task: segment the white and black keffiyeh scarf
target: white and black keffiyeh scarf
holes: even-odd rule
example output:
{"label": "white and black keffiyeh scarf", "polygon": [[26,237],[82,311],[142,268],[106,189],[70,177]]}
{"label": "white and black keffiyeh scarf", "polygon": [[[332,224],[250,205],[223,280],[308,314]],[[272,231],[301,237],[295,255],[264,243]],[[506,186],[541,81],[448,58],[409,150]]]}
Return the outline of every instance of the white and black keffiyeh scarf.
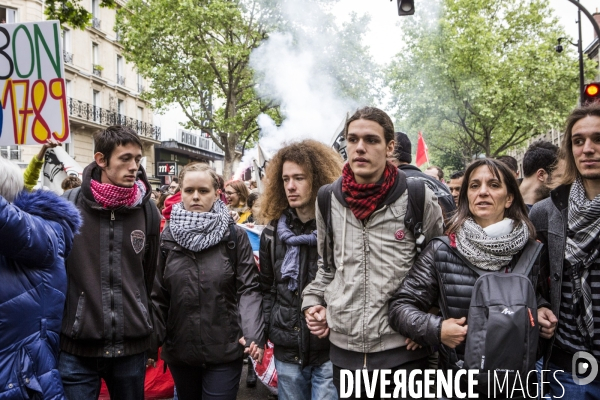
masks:
{"label": "white and black keffiyeh scarf", "polygon": [[587,199],[584,186],[579,177],[571,187],[570,192],[568,214],[568,227],[565,254],[565,258],[570,265],[573,291],[572,297],[578,328],[585,337],[592,338],[594,334],[594,323],[592,307],[592,296],[590,284],[587,280],[589,276],[591,267],[600,254],[600,241],[598,237],[600,233],[600,195],[592,200]]}
{"label": "white and black keffiyeh scarf", "polygon": [[213,246],[219,243],[228,229],[230,223],[233,223],[229,210],[221,200],[216,200],[210,212],[192,212],[185,210],[182,203],[178,203],[174,205],[171,213],[170,228],[173,237],[177,243],[183,247],[192,251],[197,252]]}
{"label": "white and black keffiyeh scarf", "polygon": [[490,237],[481,226],[476,223],[472,218],[468,218],[461,226],[456,235],[456,240],[457,250],[462,254],[474,265],[482,270],[497,271],[509,264],[515,254],[522,250],[528,241],[529,232],[527,227],[523,222],[514,227],[510,233],[496,237]]}

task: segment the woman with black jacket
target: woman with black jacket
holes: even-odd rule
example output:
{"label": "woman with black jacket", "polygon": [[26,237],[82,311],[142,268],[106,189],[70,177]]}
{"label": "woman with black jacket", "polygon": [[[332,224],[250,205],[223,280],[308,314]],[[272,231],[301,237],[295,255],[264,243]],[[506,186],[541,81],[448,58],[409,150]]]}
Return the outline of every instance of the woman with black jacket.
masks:
{"label": "woman with black jacket", "polygon": [[[479,276],[470,265],[486,272],[512,272],[525,248],[529,246],[537,247],[534,229],[527,216],[527,209],[520,194],[517,182],[512,173],[503,163],[492,159],[482,159],[474,162],[467,168],[462,185],[457,212],[450,222],[446,240],[433,239],[426,247],[391,300],[389,308],[389,318],[391,327],[409,338],[407,348],[412,349],[422,346],[439,346],[439,369],[446,370],[461,368],[465,358],[465,341],[469,330],[467,321],[474,285]],[[539,252],[528,261],[531,271],[529,277],[535,289],[535,278],[539,270]],[[434,307],[439,307],[442,315],[435,315],[427,312]]]}
{"label": "woman with black jacket", "polygon": [[238,390],[244,352],[261,362],[265,342],[263,318],[261,308],[262,298],[259,290],[258,277],[251,246],[245,231],[233,223],[228,209],[219,198],[217,174],[206,164],[190,164],[180,172],[181,196],[183,202],[173,205],[170,223],[161,234],[161,254],[152,296],[155,325],[159,342],[163,344],[162,357],[171,370],[180,400],[215,399],[235,399]]}

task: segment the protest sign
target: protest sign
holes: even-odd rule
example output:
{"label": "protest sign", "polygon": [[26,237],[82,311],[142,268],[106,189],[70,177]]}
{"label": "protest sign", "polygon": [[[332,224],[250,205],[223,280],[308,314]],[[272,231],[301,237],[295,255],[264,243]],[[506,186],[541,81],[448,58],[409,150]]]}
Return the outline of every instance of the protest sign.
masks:
{"label": "protest sign", "polygon": [[57,20],[40,22],[8,24],[0,25],[0,145],[32,145],[45,143],[47,139],[53,138],[60,142],[70,142],[67,102],[60,26]]}

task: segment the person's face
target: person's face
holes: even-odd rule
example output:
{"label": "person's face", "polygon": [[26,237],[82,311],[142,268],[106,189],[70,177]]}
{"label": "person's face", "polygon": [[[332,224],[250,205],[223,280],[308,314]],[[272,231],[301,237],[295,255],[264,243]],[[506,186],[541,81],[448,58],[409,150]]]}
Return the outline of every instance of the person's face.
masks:
{"label": "person's face", "polygon": [[293,208],[302,208],[311,205],[311,186],[306,173],[303,168],[294,162],[290,161],[286,161],[283,165],[282,170],[282,175],[283,183],[289,205]]}
{"label": "person's face", "polygon": [[171,182],[168,188],[168,192],[172,194],[175,194],[175,192],[177,189],[179,185],[175,181]]}
{"label": "person's face", "polygon": [[256,199],[251,207],[252,215],[256,217],[257,216],[260,214],[260,199]]}
{"label": "person's face", "polygon": [[507,192],[506,184],[495,176],[485,164],[475,169],[469,178],[467,195],[469,203],[469,209],[475,221],[483,228],[500,221],[504,218],[504,212],[512,203],[514,197]]}
{"label": "person's face", "polygon": [[228,204],[232,206],[233,207],[237,207],[239,202],[239,193],[231,186],[226,186],[225,189],[225,194]]}
{"label": "person's face", "polygon": [[600,179],[600,117],[592,116],[588,116],[576,122],[573,127],[571,140],[573,156],[578,170],[583,179],[595,180]]}
{"label": "person's face", "polygon": [[450,191],[454,200],[456,206],[458,207],[458,203],[460,192],[461,186],[463,181],[463,177],[461,177],[457,179],[451,179],[448,185]]}
{"label": "person's face", "polygon": [[437,169],[426,169],[424,173],[429,176],[439,181],[438,173]]}
{"label": "person's face", "polygon": [[110,162],[108,162],[102,153],[95,153],[94,158],[96,162],[102,170],[101,177],[101,182],[123,187],[132,187],[135,183],[137,172],[139,168],[139,164],[142,157],[142,149],[134,143],[116,146],[111,155]]}
{"label": "person's face", "polygon": [[392,155],[394,147],[394,141],[392,140],[387,144],[385,140],[383,127],[374,121],[360,119],[351,122],[348,127],[347,142],[348,162],[355,176],[356,182],[360,184],[377,182],[381,177],[386,167],[387,158]]}
{"label": "person's face", "polygon": [[205,171],[190,171],[185,174],[182,183],[181,197],[185,210],[193,212],[209,212],[218,198],[217,191],[214,189],[213,182],[209,173]]}

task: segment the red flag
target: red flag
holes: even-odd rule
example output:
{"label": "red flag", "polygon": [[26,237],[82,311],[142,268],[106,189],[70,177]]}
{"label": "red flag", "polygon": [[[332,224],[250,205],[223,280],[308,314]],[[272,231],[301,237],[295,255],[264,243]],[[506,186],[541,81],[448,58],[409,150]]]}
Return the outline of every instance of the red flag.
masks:
{"label": "red flag", "polygon": [[429,162],[428,155],[428,149],[421,132],[418,132],[418,137],[416,157],[416,166],[419,167],[424,164]]}

